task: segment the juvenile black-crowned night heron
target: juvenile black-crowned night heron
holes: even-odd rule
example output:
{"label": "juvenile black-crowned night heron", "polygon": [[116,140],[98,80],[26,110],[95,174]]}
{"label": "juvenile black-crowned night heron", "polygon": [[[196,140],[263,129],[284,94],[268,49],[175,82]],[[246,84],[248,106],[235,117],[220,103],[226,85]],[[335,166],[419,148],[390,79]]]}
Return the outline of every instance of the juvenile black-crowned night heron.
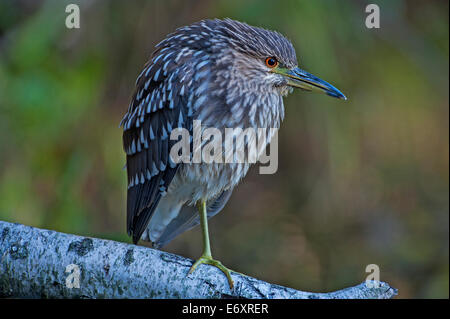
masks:
{"label": "juvenile black-crowned night heron", "polygon": [[[128,190],[127,205],[127,228],[135,243],[140,239],[151,242],[158,248],[166,244],[178,235],[200,223],[203,236],[203,254],[193,265],[189,273],[202,263],[214,265],[225,273],[232,288],[233,284],[229,270],[211,256],[207,220],[221,211],[229,199],[233,189],[246,174],[251,163],[175,163],[169,156],[171,148],[177,141],[169,139],[171,132],[178,127],[193,132],[193,120],[201,120],[201,128],[214,127],[222,131],[226,128],[278,128],[284,116],[283,97],[296,88],[321,91],[333,97],[345,99],[344,95],[330,84],[298,68],[295,50],[290,42],[279,33],[255,27],[229,19],[221,20],[203,20],[178,29],[157,45],[155,50],[136,81],[136,89],[129,107],[121,123],[123,127],[123,144],[127,157]],[[265,148],[266,142],[258,154]]]}

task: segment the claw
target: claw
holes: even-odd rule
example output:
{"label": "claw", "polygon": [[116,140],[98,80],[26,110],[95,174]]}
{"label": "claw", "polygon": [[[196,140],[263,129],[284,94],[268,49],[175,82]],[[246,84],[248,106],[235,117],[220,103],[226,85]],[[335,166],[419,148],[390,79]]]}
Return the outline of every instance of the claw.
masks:
{"label": "claw", "polygon": [[189,275],[194,272],[197,267],[202,264],[208,264],[216,267],[223,272],[226,276],[227,277],[230,288],[232,290],[234,286],[234,283],[231,277],[231,273],[232,271],[224,266],[220,261],[216,260],[209,256],[206,256],[202,255],[191,267],[188,274]]}

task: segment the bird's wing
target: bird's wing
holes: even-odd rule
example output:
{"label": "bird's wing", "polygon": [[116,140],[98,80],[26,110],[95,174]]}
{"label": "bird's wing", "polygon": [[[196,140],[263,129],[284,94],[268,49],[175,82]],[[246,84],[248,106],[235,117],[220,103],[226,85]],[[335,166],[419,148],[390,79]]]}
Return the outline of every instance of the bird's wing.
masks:
{"label": "bird's wing", "polygon": [[133,238],[134,244],[139,240],[147,225],[161,197],[167,190],[179,166],[170,159],[170,149],[178,141],[170,140],[170,135],[173,129],[182,127],[192,132],[192,112],[189,103],[187,93],[184,89],[184,84],[191,75],[185,72],[181,74],[182,69],[178,63],[168,57],[175,52],[160,47],[153,55],[153,59],[148,62],[136,82],[136,88],[128,110],[121,123],[123,127],[123,146],[126,153],[128,183],[127,206],[127,231]]}
{"label": "bird's wing", "polygon": [[[171,221],[167,226],[162,234],[154,243],[154,248],[160,248],[164,246],[177,236],[182,233],[196,226],[200,223],[198,211],[195,205],[189,206],[185,204],[181,209],[179,213],[176,218]],[[233,189],[230,189],[223,192],[216,198],[208,201],[207,206],[207,215],[209,219],[214,216],[221,211],[228,201],[231,196]]]}

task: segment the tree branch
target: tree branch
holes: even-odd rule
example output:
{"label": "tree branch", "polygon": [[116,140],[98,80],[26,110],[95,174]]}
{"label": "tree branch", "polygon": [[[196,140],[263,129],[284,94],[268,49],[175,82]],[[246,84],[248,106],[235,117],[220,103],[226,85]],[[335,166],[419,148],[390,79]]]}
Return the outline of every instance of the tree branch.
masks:
{"label": "tree branch", "polygon": [[[300,291],[265,282],[254,278],[233,273],[235,288],[231,291],[225,276],[215,267],[202,265],[193,274],[186,276],[193,260],[154,249],[107,240],[77,236],[0,221],[0,297],[63,298],[237,298],[321,298],[391,298],[397,294],[397,290],[382,282],[375,288],[368,288],[365,283],[349,288],[329,293],[313,293]],[[78,283],[76,279],[78,269],[80,274]]]}

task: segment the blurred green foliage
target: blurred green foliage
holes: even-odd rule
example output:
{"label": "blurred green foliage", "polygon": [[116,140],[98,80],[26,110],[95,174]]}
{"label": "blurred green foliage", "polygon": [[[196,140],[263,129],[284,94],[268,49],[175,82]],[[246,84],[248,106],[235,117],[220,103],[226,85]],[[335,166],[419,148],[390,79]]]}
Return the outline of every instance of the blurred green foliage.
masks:
{"label": "blurred green foliage", "polygon": [[[344,102],[319,95],[296,92],[285,100],[286,119],[280,132],[280,164],[276,175],[258,175],[255,168],[237,189],[225,210],[210,222],[214,255],[231,268],[273,282],[304,290],[323,291],[339,289],[366,280],[365,266],[374,263],[380,266],[381,278],[399,289],[401,298],[449,298],[449,35],[447,1],[236,1],[69,1],[81,5],[81,29],[66,29],[64,22],[66,1],[27,1],[1,0],[0,5],[0,219],[66,232],[130,242],[125,230],[126,179],[119,122],[128,105],[135,79],[156,43],[176,28],[204,18],[229,17],[281,32],[294,42],[301,67],[336,85],[350,100]],[[201,241],[198,229],[183,234],[165,249],[193,258],[201,253]],[[381,29],[365,28],[365,5],[376,2],[381,8]]]}

